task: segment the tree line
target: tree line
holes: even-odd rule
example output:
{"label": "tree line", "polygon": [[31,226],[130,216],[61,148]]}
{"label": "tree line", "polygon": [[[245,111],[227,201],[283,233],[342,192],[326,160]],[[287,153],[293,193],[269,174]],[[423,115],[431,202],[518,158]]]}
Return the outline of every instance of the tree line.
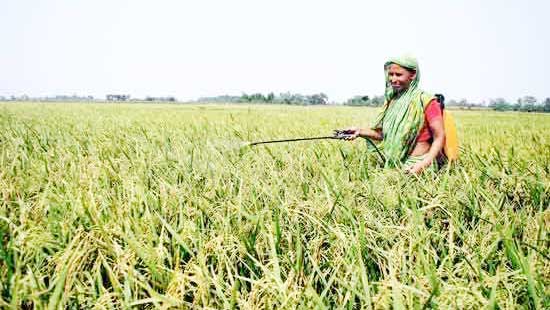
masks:
{"label": "tree line", "polygon": [[267,94],[257,93],[248,94],[244,93],[240,96],[223,95],[211,97],[202,97],[196,100],[197,103],[243,103],[276,104],[301,105],[328,105],[328,97],[325,93],[320,93],[308,95],[296,94],[288,92],[279,94],[277,95],[272,92]]}
{"label": "tree line", "polygon": [[[488,103],[476,103],[463,99],[458,100],[452,99],[446,101],[445,105],[462,109],[483,108],[488,108],[497,111],[511,111],[534,112],[550,112],[550,98],[546,98],[542,101],[538,101],[534,96],[527,95],[519,98],[513,103],[508,101],[503,98],[498,98],[490,99]],[[384,102],[384,96],[373,96],[372,98],[368,96],[354,96],[346,101],[343,105],[354,106],[370,106],[375,107],[382,106]]]}
{"label": "tree line", "polygon": [[515,103],[508,102],[503,98],[497,98],[490,101],[488,106],[494,110],[499,111],[513,111],[536,112],[550,112],[550,98],[547,98],[543,101],[537,101],[536,97],[530,96],[523,96],[525,97],[518,98]]}
{"label": "tree line", "polygon": [[37,97],[31,97],[25,94],[18,96],[0,96],[0,101],[29,101],[52,102],[95,102],[112,101],[135,102],[149,101],[152,102],[177,102],[176,97],[172,96],[147,96],[144,98],[132,98],[130,94],[109,94],[105,95],[105,99],[97,98],[92,97],[94,96],[82,96],[74,94],[72,95],[60,95]]}
{"label": "tree line", "polygon": [[[207,97],[202,97],[194,101],[196,103],[244,103],[267,104],[310,105],[342,104],[348,106],[360,106],[379,107],[384,104],[384,96],[379,96],[357,95],[339,103],[329,102],[328,96],[324,93],[319,93],[307,95],[288,92],[277,94],[270,92],[266,94],[259,93],[243,94],[239,96],[230,95],[226,95]],[[462,109],[483,108],[498,111],[546,112],[550,114],[550,98],[539,101],[533,96],[527,95],[517,99],[514,103],[502,98],[498,98],[490,99],[488,103],[486,102],[479,103],[471,102],[465,99],[456,100],[454,99],[446,100],[445,105]],[[74,94],[72,95],[57,95],[49,97],[31,97],[26,95],[5,97],[0,95],[0,101],[63,101],[82,102],[107,101],[142,102],[142,101],[155,102],[179,102],[174,96],[147,96],[143,99],[137,98],[133,98],[128,94],[107,94],[104,99],[97,99],[92,96],[81,96]]]}

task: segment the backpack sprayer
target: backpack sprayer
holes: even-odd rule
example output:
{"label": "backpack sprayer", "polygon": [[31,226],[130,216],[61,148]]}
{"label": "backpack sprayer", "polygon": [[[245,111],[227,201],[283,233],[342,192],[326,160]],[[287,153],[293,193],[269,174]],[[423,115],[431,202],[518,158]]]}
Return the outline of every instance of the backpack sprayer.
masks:
{"label": "backpack sprayer", "polygon": [[[335,130],[332,136],[305,137],[301,138],[293,138],[289,139],[273,140],[253,142],[247,145],[252,146],[266,144],[288,142],[304,141],[317,140],[334,139],[332,140],[345,140],[353,136],[352,132],[347,130]],[[385,158],[378,148],[370,138],[363,137],[376,151],[382,160],[385,161]]]}

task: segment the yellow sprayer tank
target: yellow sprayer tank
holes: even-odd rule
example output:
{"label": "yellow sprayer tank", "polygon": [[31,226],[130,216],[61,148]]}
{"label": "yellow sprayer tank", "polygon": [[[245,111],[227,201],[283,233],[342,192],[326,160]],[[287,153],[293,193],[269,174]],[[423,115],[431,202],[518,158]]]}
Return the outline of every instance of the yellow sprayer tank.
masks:
{"label": "yellow sprayer tank", "polygon": [[454,161],[458,159],[459,155],[459,144],[455,122],[453,116],[447,110],[443,110],[443,117],[445,136],[444,152],[449,161]]}

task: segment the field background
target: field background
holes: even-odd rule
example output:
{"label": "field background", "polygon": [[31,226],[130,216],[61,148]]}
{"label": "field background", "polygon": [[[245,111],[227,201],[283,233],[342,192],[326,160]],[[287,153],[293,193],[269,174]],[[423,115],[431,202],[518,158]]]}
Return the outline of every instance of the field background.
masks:
{"label": "field background", "polygon": [[251,148],[243,147],[247,141],[330,134],[333,129],[372,122],[377,108],[219,105],[0,103],[0,308],[150,308],[335,308],[437,308],[550,309],[550,115],[477,111],[454,111],[463,149],[460,165],[415,177],[378,167],[376,155],[367,152],[365,142],[322,141],[281,144]]}

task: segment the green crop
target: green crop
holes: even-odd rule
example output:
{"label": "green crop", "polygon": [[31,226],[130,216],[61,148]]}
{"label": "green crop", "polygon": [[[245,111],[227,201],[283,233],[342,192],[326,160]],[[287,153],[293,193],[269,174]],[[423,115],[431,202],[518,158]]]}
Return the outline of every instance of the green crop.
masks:
{"label": "green crop", "polygon": [[414,176],[380,168],[377,154],[367,152],[364,141],[318,141],[246,147],[248,141],[332,134],[333,129],[370,123],[378,110],[369,108],[217,105],[60,104],[12,103],[0,105],[0,308],[11,309],[151,308],[330,309],[438,308],[443,309],[549,309],[550,305],[550,115],[477,111],[454,111],[462,144],[461,161],[438,172]]}

